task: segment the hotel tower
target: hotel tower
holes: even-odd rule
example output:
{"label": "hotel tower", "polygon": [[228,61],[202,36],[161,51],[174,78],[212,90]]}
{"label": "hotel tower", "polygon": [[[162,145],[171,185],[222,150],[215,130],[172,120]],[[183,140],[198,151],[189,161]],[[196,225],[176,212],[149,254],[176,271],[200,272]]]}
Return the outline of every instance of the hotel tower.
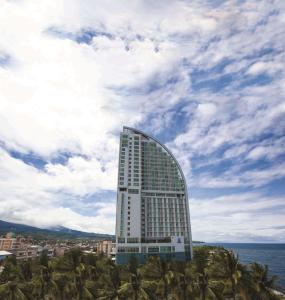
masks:
{"label": "hotel tower", "polygon": [[124,127],[120,137],[120,143],[117,200],[116,221],[116,263],[121,264],[126,264],[131,256],[136,256],[141,264],[149,255],[158,255],[167,260],[190,260],[192,256],[192,245],[190,219],[186,180],[179,164],[169,149],[154,138],[136,129]]}

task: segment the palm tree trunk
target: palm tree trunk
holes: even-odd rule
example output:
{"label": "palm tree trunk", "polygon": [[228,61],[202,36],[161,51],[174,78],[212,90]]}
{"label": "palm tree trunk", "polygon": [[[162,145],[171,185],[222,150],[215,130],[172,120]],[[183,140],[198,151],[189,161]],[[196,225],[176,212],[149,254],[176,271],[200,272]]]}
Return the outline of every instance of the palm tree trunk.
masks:
{"label": "palm tree trunk", "polygon": [[183,300],[187,300],[186,295],[186,288],[184,284],[183,286]]}
{"label": "palm tree trunk", "polygon": [[79,300],[83,300],[83,290],[80,289],[79,294]]}
{"label": "palm tree trunk", "polygon": [[232,290],[233,300],[237,299],[236,298],[236,285],[233,279],[232,281]]}
{"label": "palm tree trunk", "polygon": [[45,293],[45,286],[44,282],[42,282],[41,287],[41,299],[44,299]]}
{"label": "palm tree trunk", "polygon": [[62,289],[60,292],[60,299],[63,300],[64,300],[64,291]]}
{"label": "palm tree trunk", "polygon": [[168,298],[168,285],[166,280],[164,279],[166,278],[163,279],[165,288],[164,289],[164,299],[167,300]]}
{"label": "palm tree trunk", "polygon": [[203,288],[202,292],[201,296],[202,294],[202,300],[206,300],[206,292]]}

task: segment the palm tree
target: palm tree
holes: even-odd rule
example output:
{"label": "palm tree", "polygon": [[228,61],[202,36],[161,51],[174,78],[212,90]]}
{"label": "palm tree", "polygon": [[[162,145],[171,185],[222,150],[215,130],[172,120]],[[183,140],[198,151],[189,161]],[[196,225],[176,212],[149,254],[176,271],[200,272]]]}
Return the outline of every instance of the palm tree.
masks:
{"label": "palm tree", "polygon": [[210,259],[209,254],[209,249],[206,247],[198,247],[200,248],[193,250],[195,251],[194,256],[194,261],[195,271],[198,273],[202,273],[209,264]]}
{"label": "palm tree", "polygon": [[127,299],[131,299],[136,300],[140,299],[143,300],[147,300],[151,299],[151,298],[149,294],[149,289],[153,288],[153,286],[151,286],[151,282],[145,281],[144,281],[142,276],[139,271],[137,274],[130,274],[129,281],[121,285],[120,290],[119,288],[118,296],[127,297]]}
{"label": "palm tree", "polygon": [[80,249],[79,248],[75,248],[73,249],[67,253],[67,257],[69,258],[69,261],[71,265],[73,270],[76,271],[76,268],[80,265],[82,257],[82,253]]}
{"label": "palm tree", "polygon": [[186,264],[183,262],[176,262],[175,267],[175,287],[173,293],[174,298],[185,300],[194,298],[194,283],[193,272],[193,268],[191,269],[190,263]]}
{"label": "palm tree", "polygon": [[13,255],[11,255],[11,256],[5,259],[3,267],[4,267],[4,269],[0,275],[0,282],[2,283],[6,283],[9,281],[17,281],[21,280],[23,276],[18,263],[15,256]]}
{"label": "palm tree", "polygon": [[273,275],[270,279],[268,273],[268,266],[266,265],[264,266],[257,263],[253,263],[252,265],[251,263],[251,270],[252,278],[254,282],[256,294],[255,295],[255,299],[258,300],[265,300],[269,299],[272,300],[276,299],[280,299],[280,297],[274,294],[273,290],[275,287],[275,283],[278,277],[274,276]]}
{"label": "palm tree", "polygon": [[78,300],[87,300],[95,298],[93,296],[87,288],[86,285],[86,281],[88,274],[87,267],[86,269],[85,265],[81,263],[76,269],[75,274],[75,285],[76,287]]}
{"label": "palm tree", "polygon": [[121,283],[120,273],[118,268],[119,267],[115,266],[110,270],[109,274],[106,274],[103,278],[104,284],[103,288],[100,292],[101,296],[99,296],[99,300],[115,300],[119,299],[119,294]]}
{"label": "palm tree", "polygon": [[43,250],[41,253],[39,260],[40,260],[40,265],[47,267],[48,267],[49,259],[48,255],[46,250]]}
{"label": "palm tree", "polygon": [[142,270],[146,277],[152,280],[156,280],[157,282],[156,295],[161,298],[164,299],[168,299],[174,283],[175,277],[175,273],[170,262],[167,262],[159,257],[160,256],[151,256],[148,260],[146,265],[145,266]]}
{"label": "palm tree", "polygon": [[0,299],[11,300],[25,300],[27,299],[23,292],[22,291],[19,286],[19,283],[16,281],[8,281],[7,283],[0,285],[0,294],[1,298]]}
{"label": "palm tree", "polygon": [[30,281],[32,278],[32,271],[31,262],[29,259],[27,262],[23,262],[21,265],[21,271],[23,275],[25,281]]}
{"label": "palm tree", "polygon": [[238,287],[240,282],[241,282],[242,272],[242,267],[239,261],[239,258],[232,252],[234,251],[223,250],[225,251],[219,252],[220,260],[220,272],[221,272],[226,284],[229,283],[230,287],[231,295],[233,299],[234,300],[236,299],[237,293],[238,292],[237,287]]}
{"label": "palm tree", "polygon": [[[218,274],[213,269],[213,265],[216,266],[218,261],[213,257],[213,253],[210,253],[211,248],[203,247],[196,251],[194,258],[193,267],[195,271],[191,273],[195,276],[194,284],[194,288],[192,293],[193,295],[198,294],[202,300],[209,299],[223,299],[222,294],[224,289],[224,285],[217,276]],[[221,260],[224,261],[224,259]]]}
{"label": "palm tree", "polygon": [[42,279],[41,280],[40,276],[34,276],[32,280],[29,282],[29,286],[27,285],[25,286],[30,287],[31,291],[31,294],[33,298],[38,299],[43,299],[44,291],[44,287]]}
{"label": "palm tree", "polygon": [[127,297],[127,299],[139,300],[137,299],[146,300],[151,299],[150,295],[150,290],[152,290],[156,287],[153,281],[144,280],[144,279],[142,275],[142,270],[139,270],[137,261],[135,257],[133,257],[135,256],[131,257],[128,266],[129,276],[129,280],[121,285],[121,286],[119,290],[119,297]]}
{"label": "palm tree", "polygon": [[198,274],[197,278],[196,285],[197,286],[201,296],[201,300],[210,299],[219,299],[219,297],[211,285],[209,278],[209,274],[204,270],[203,272]]}
{"label": "palm tree", "polygon": [[71,296],[75,295],[75,287],[72,281],[73,278],[68,274],[56,273],[54,276],[54,280],[57,286],[58,295],[58,299],[61,300],[69,299]]}
{"label": "palm tree", "polygon": [[50,298],[55,298],[57,293],[57,286],[54,280],[53,279],[53,270],[49,261],[48,266],[42,266],[41,271],[40,280],[42,284],[42,291],[41,295],[42,299],[45,299],[47,295]]}

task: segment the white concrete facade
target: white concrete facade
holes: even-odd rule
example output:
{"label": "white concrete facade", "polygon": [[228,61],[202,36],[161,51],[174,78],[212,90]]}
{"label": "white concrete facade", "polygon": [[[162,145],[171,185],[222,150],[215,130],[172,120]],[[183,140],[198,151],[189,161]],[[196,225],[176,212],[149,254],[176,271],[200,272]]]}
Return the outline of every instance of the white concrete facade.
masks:
{"label": "white concrete facade", "polygon": [[116,237],[117,253],[185,253],[189,260],[192,258],[192,244],[190,219],[186,180],[180,167],[176,159],[167,148],[154,138],[147,135],[142,132],[132,128],[124,127],[120,137],[120,146],[118,178],[117,204],[116,223]]}

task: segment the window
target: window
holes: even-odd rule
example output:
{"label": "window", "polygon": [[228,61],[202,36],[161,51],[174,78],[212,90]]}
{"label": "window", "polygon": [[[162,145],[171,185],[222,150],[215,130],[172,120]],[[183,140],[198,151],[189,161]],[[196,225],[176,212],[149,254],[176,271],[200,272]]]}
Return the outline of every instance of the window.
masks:
{"label": "window", "polygon": [[139,241],[139,239],[137,238],[127,238],[127,243],[138,243]]}
{"label": "window", "polygon": [[139,248],[137,247],[125,247],[125,251],[131,253],[135,253],[139,252]]}
{"label": "window", "polygon": [[159,253],[159,247],[148,247],[148,253]]}
{"label": "window", "polygon": [[160,248],[160,252],[165,253],[170,253],[171,251],[171,246],[161,246]]}
{"label": "window", "polygon": [[131,194],[139,194],[139,190],[137,189],[130,189],[127,191]]}

